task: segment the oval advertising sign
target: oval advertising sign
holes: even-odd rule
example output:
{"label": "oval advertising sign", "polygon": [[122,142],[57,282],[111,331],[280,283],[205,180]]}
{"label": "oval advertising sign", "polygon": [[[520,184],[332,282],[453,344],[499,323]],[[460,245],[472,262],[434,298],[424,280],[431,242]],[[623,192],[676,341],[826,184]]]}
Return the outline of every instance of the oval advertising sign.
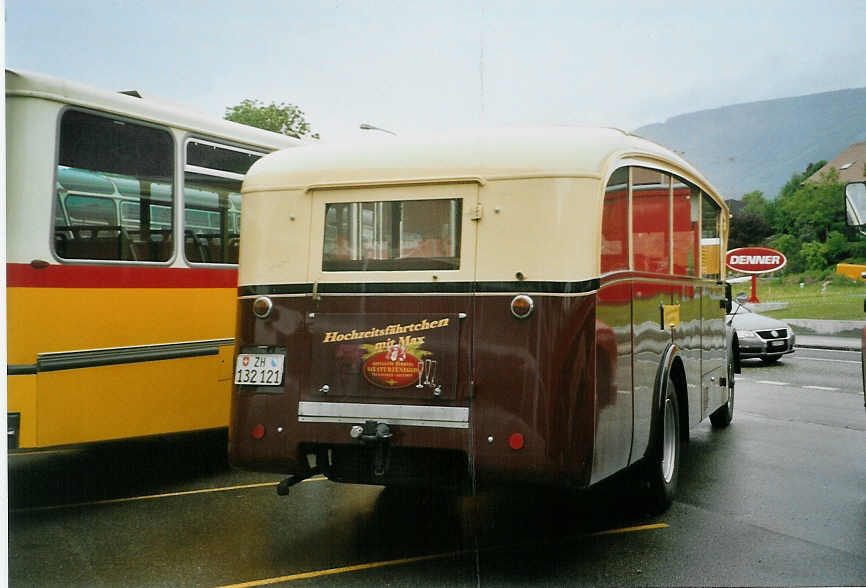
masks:
{"label": "oval advertising sign", "polygon": [[762,247],[747,247],[743,248],[739,248],[728,251],[726,255],[726,266],[731,269],[739,272],[751,274],[760,274],[773,272],[783,268],[787,261],[785,255],[778,251],[773,249]]}
{"label": "oval advertising sign", "polygon": [[372,384],[378,387],[388,389],[403,388],[420,381],[420,369],[423,364],[415,357],[404,349],[397,345],[393,345],[385,350],[374,354],[367,358],[363,364],[362,372],[365,378]]}

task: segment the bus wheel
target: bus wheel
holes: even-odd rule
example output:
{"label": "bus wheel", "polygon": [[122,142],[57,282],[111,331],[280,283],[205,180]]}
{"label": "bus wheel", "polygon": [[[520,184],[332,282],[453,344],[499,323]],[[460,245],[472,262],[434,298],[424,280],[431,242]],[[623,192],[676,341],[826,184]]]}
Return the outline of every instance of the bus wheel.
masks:
{"label": "bus wheel", "polygon": [[681,447],[679,409],[676,387],[669,375],[665,386],[663,407],[657,417],[659,421],[658,434],[655,441],[655,446],[646,463],[645,480],[648,484],[650,505],[653,509],[660,512],[668,508],[673,500],[676,490],[679,470],[680,452]]}

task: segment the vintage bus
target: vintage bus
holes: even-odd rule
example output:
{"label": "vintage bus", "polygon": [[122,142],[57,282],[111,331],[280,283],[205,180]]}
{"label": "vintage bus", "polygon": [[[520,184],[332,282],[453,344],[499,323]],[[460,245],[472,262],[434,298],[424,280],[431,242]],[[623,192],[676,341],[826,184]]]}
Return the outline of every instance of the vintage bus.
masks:
{"label": "vintage bus", "polygon": [[339,482],[477,489],[499,483],[539,483],[584,488],[632,466],[648,481],[653,504],[667,506],[677,485],[681,445],[690,429],[708,417],[721,428],[732,420],[734,383],[726,345],[724,266],[729,214],[724,201],[700,173],[674,152],[618,130],[599,128],[554,128],[456,133],[418,139],[395,139],[361,149],[351,145],[314,146],[267,156],[253,166],[243,182],[237,347],[230,433],[230,459],[238,467],[289,474],[279,491],[317,472]]}
{"label": "vintage bus", "polygon": [[268,152],[298,145],[295,139],[202,115],[134,93],[107,92],[37,74],[6,70],[7,228],[7,415],[9,448],[22,450],[227,427],[229,418],[239,227],[241,180],[251,164]]}

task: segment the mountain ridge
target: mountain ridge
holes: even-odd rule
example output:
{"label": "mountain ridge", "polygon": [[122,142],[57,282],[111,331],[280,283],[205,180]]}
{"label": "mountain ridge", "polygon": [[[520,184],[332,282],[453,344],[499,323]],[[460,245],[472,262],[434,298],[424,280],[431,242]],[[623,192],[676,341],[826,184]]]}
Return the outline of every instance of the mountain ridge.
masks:
{"label": "mountain ridge", "polygon": [[737,104],[676,115],[661,123],[655,123],[636,128],[633,133],[654,141],[680,153],[703,173],[725,198],[739,198],[748,191],[761,190],[767,198],[775,198],[781,187],[796,173],[800,173],[811,163],[821,160],[830,160],[851,144],[866,140],[866,88],[850,88],[841,90]]}

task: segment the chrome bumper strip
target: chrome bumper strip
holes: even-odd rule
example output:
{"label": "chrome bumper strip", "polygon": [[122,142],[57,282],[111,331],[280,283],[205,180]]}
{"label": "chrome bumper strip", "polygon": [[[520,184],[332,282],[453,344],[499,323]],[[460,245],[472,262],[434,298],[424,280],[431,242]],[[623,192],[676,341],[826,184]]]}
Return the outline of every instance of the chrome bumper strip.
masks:
{"label": "chrome bumper strip", "polygon": [[464,407],[449,407],[406,405],[346,403],[330,402],[310,402],[300,401],[298,422],[349,423],[360,424],[367,420],[372,420],[393,425],[422,426],[452,428],[469,428],[469,409]]}

